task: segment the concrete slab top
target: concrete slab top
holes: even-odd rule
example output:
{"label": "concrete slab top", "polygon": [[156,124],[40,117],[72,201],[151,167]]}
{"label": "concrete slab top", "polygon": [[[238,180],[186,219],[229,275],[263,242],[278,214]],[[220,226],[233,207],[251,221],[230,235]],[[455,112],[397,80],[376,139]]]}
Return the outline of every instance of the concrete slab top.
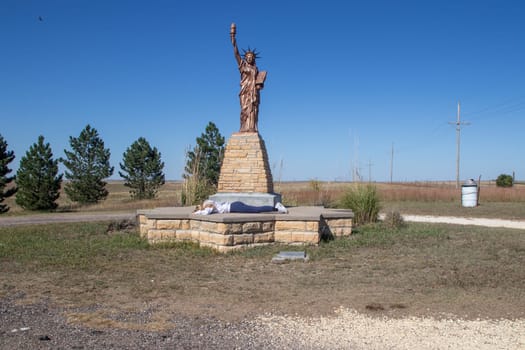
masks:
{"label": "concrete slab top", "polygon": [[197,215],[193,214],[195,206],[188,206],[186,207],[161,207],[153,209],[138,210],[136,215],[144,215],[149,218],[154,219],[188,219],[215,222],[224,222],[222,223],[235,222],[266,221],[301,221],[318,220],[322,217],[328,219],[349,219],[354,217],[353,211],[346,209],[329,209],[319,206],[310,206],[288,207],[289,214],[282,214],[277,212],[259,213],[232,213],[204,215]]}

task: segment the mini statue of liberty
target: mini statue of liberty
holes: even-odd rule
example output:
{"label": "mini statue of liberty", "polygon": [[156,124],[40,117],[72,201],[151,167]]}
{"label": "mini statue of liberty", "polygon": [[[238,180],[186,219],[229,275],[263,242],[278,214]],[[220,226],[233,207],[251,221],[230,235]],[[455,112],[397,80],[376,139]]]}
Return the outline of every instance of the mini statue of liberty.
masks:
{"label": "mini statue of liberty", "polygon": [[236,41],[236,26],[232,22],[230,30],[230,35],[233,46],[235,58],[237,62],[241,77],[240,85],[241,89],[239,94],[241,110],[240,117],[240,132],[258,132],[258,115],[260,100],[260,90],[263,89],[266,76],[266,71],[259,72],[256,65],[256,61],[257,53],[253,50],[249,49],[244,52],[244,58],[242,58],[239,52]]}

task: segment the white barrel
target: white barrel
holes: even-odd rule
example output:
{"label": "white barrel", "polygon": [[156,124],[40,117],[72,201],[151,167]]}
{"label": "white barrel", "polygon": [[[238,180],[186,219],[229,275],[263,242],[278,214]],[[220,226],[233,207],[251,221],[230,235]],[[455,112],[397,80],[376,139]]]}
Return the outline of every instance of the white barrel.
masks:
{"label": "white barrel", "polygon": [[476,207],[477,205],[477,197],[478,189],[477,185],[462,185],[462,206],[465,207]]}

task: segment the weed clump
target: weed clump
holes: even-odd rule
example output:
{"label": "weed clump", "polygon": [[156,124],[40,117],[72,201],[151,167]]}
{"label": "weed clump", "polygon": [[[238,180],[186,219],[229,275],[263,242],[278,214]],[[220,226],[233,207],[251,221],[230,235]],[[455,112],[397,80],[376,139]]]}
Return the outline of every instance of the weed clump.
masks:
{"label": "weed clump", "polygon": [[365,185],[357,184],[347,189],[341,200],[341,207],[351,209],[354,213],[354,224],[359,225],[369,223],[377,222],[380,209],[380,202],[376,187],[370,184]]}
{"label": "weed clump", "polygon": [[106,232],[109,234],[120,232],[125,232],[127,233],[134,232],[136,228],[136,222],[132,220],[130,220],[124,219],[126,220],[114,221],[109,223]]}
{"label": "weed clump", "polygon": [[405,226],[405,222],[402,215],[397,211],[391,211],[387,212],[383,221],[383,225],[387,228],[392,229],[399,229]]}

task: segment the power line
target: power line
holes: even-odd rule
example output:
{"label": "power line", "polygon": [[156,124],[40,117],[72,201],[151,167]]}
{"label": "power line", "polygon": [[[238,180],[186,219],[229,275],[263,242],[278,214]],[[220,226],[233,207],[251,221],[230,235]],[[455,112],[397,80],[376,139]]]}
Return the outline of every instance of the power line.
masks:
{"label": "power line", "polygon": [[[483,119],[491,117],[496,117],[502,114],[506,114],[518,111],[525,109],[525,96],[520,96],[508,99],[501,103],[494,105],[485,107],[477,111],[464,113],[464,115],[469,115],[474,114],[478,116],[474,119]],[[479,116],[485,113],[485,117],[481,117]],[[493,114],[497,114],[496,116]]]}

